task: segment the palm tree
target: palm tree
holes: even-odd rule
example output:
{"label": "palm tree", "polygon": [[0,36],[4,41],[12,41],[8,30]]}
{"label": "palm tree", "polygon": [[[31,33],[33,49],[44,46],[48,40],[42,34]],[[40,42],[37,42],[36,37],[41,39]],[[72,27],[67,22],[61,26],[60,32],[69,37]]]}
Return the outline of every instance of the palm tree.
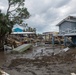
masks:
{"label": "palm tree", "polygon": [[36,32],[36,28],[33,28],[33,32]]}

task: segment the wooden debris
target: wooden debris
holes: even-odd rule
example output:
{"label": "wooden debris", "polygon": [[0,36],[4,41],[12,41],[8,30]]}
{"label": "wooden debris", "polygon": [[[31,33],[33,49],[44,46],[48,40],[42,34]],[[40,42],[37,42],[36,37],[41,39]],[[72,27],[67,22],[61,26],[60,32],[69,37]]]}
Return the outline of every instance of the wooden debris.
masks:
{"label": "wooden debris", "polygon": [[13,49],[13,52],[21,53],[32,47],[32,45],[30,44],[24,44],[18,47]]}
{"label": "wooden debris", "polygon": [[2,70],[0,70],[0,75],[10,75]]}

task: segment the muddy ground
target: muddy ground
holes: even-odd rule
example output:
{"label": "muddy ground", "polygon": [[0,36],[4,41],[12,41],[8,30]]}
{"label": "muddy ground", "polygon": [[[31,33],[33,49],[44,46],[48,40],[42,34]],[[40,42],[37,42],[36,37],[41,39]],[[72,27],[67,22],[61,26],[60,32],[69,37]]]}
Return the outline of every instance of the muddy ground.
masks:
{"label": "muddy ground", "polygon": [[58,47],[58,46],[53,49],[52,47],[48,46],[44,47],[44,46],[40,47],[35,47],[31,50],[29,50],[22,54],[16,54],[8,53],[8,52],[4,54],[0,53],[2,57],[0,57],[0,62],[1,60],[0,65],[1,69],[5,71],[11,75],[72,75],[70,74],[74,72],[75,74],[76,72],[76,48],[71,48],[66,52],[63,51],[63,48]]}

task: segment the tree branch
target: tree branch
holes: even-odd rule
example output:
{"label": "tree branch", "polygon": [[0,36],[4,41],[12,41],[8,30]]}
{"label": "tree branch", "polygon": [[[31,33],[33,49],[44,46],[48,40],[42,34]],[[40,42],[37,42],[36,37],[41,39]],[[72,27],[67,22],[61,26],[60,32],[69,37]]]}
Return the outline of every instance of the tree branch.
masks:
{"label": "tree branch", "polygon": [[8,12],[12,12],[15,11],[19,6],[20,8],[21,3],[19,3],[17,7],[13,10],[12,10]]}
{"label": "tree branch", "polygon": [[8,7],[6,15],[7,15],[7,20],[9,16],[9,14],[10,4],[10,0],[8,0]]}

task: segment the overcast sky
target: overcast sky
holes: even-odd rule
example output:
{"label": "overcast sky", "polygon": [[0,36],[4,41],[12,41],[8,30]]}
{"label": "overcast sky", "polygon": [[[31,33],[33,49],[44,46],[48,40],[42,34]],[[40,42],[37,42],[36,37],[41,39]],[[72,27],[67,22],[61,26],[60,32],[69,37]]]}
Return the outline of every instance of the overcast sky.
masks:
{"label": "overcast sky", "polygon": [[[24,22],[28,23],[29,26],[34,27],[38,30],[36,31],[40,33],[43,32],[54,31],[58,31],[58,27],[56,27],[56,24],[66,17],[70,15],[75,15],[76,13],[76,0],[26,0],[25,2],[25,6],[26,6],[31,15],[31,17],[27,20]],[[5,12],[7,8],[7,0],[0,0],[0,9],[4,10],[2,11]]]}

